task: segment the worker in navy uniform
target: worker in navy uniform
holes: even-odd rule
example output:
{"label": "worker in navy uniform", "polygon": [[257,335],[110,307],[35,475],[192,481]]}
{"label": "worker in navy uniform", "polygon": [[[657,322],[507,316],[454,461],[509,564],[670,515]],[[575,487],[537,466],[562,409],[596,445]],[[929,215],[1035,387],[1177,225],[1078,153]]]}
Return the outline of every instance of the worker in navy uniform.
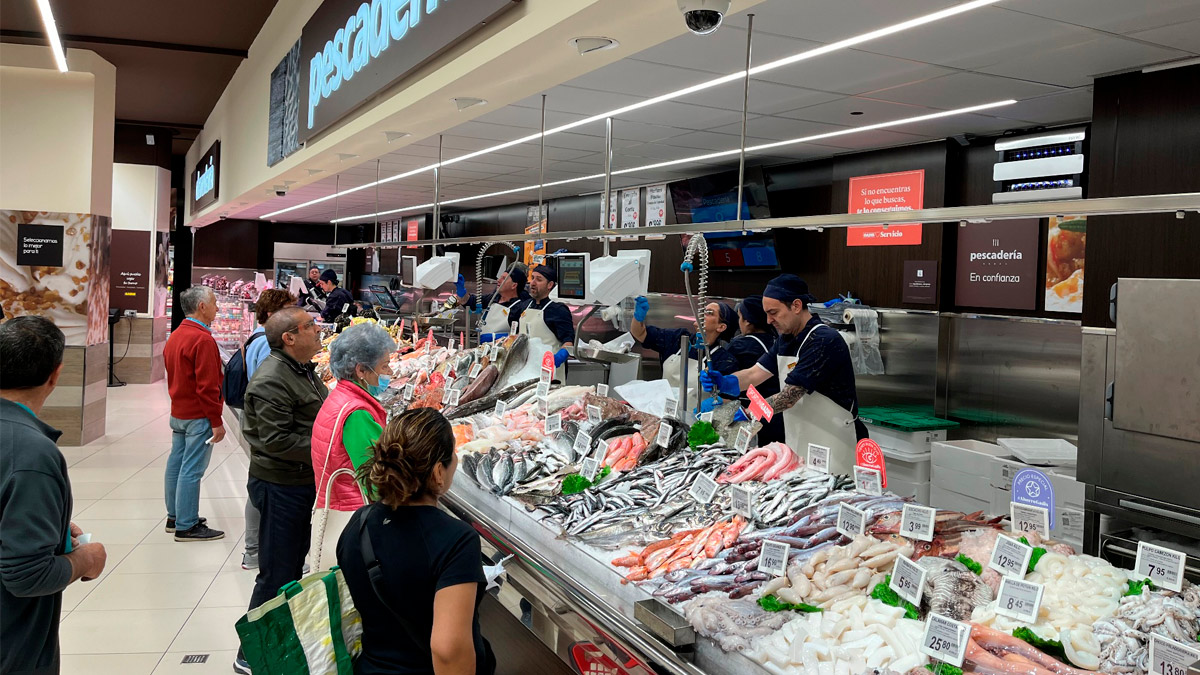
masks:
{"label": "worker in navy uniform", "polygon": [[322,321],[327,322],[333,322],[344,310],[353,306],[354,300],[350,292],[340,286],[338,277],[334,269],[326,269],[321,273],[318,285],[327,295],[325,306],[321,313]]}
{"label": "worker in navy uniform", "polygon": [[468,296],[464,277],[460,274],[456,283],[456,296],[458,304],[474,311],[482,311],[483,315],[479,329],[481,344],[505,337],[509,334],[511,322],[519,317],[524,308],[532,298],[526,290],[527,276],[526,267],[518,262],[511,271],[502,273],[497,282],[497,289],[495,293],[484,297],[481,306],[474,294]]}
{"label": "worker in navy uniform", "polygon": [[[769,324],[767,315],[763,308],[763,296],[747,296],[737,307],[739,330],[738,336],[731,340],[726,349],[734,358],[736,365],[734,372],[753,367],[764,355],[770,352],[776,341],[776,334]],[[757,437],[760,445],[777,441],[784,442],[784,431],[782,416],[774,416],[770,423],[763,420],[764,426]],[[773,376],[755,387],[758,393],[764,397],[770,397],[779,392],[778,378]],[[749,400],[744,390],[740,399],[743,405],[749,405]]]}
{"label": "worker in navy uniform", "polygon": [[854,371],[848,347],[837,330],[825,324],[808,310],[808,304],[815,301],[804,280],[793,274],[783,274],[770,281],[763,293],[763,307],[769,322],[779,334],[776,344],[752,367],[728,374],[710,369],[700,375],[702,387],[730,395],[737,395],[751,385],[760,386],[774,376],[783,377],[781,391],[767,399],[775,413],[783,417],[787,444],[798,452],[803,452],[810,442],[830,448],[830,472],[837,467],[853,467],[855,441],[867,437],[866,427],[857,417],[858,407]]}
{"label": "worker in navy uniform", "polygon": [[688,355],[688,387],[692,397],[687,399],[689,409],[695,406],[693,388],[699,373],[698,363],[701,353],[700,343],[701,336],[708,349],[709,362],[714,369],[732,371],[737,369],[737,361],[732,353],[727,350],[728,342],[737,331],[737,313],[727,303],[711,302],[705,306],[703,335],[698,334],[698,324],[693,320],[691,328],[666,329],[644,323],[649,311],[649,300],[642,295],[635,299],[634,320],[630,329],[631,335],[645,348],[657,352],[662,362],[663,377],[677,393],[681,385],[680,374],[683,356],[679,353],[681,338],[688,334],[691,339]]}
{"label": "worker in navy uniform", "polygon": [[529,292],[532,298],[521,308],[521,312],[515,320],[518,324],[518,331],[531,339],[536,338],[547,344],[554,355],[556,370],[556,378],[561,380],[562,368],[569,356],[568,348],[572,346],[575,338],[575,331],[573,318],[567,305],[561,302],[549,300],[549,296],[557,283],[557,274],[553,269],[545,265],[536,265],[529,275]]}

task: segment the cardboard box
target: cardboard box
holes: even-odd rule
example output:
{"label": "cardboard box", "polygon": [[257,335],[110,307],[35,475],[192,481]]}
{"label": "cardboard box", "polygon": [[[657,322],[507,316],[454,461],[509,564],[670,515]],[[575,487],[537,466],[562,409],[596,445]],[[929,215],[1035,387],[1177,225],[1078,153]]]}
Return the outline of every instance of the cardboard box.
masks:
{"label": "cardboard box", "polygon": [[990,514],[990,500],[976,498],[945,489],[931,484],[929,505],[939,509],[958,511],[965,513],[972,513],[976,511],[983,511]]}

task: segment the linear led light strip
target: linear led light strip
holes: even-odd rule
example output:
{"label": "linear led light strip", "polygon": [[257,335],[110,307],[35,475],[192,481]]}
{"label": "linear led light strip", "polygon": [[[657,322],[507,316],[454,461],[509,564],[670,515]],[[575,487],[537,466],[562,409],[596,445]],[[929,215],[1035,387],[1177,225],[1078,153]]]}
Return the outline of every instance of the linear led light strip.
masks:
{"label": "linear led light strip", "polygon": [[[974,0],[926,15],[769,62],[749,69],[752,76],[861,44],[873,40],[927,24],[995,3],[1000,0]],[[725,84],[737,81],[745,77],[746,71],[742,70],[715,79],[671,92],[620,108],[544,131],[546,136],[566,131],[653,105],[679,98]],[[440,165],[436,163],[308,201],[260,216],[259,219],[267,219],[295,210],[321,203],[337,197],[433,170]],[[544,135],[540,132],[518,139],[442,161],[440,166],[446,166],[522,144],[538,140]]]}
{"label": "linear led light strip", "polygon": [[[746,154],[754,153],[789,145],[814,142],[825,139],[921,122],[1011,105],[1018,102],[1014,98],[957,109],[886,122],[840,130],[809,136],[747,147]],[[739,155],[741,149],[733,149],[613,171],[612,175],[627,174]],[[423,210],[434,207],[433,202],[373,213],[338,218],[329,222],[339,223]],[[441,206],[513,194],[537,189],[539,185],[535,184],[496,192],[441,201]],[[550,187],[604,178],[604,174],[600,173],[542,184],[541,188]]]}
{"label": "linear led light strip", "polygon": [[45,32],[53,54],[57,67],[60,72],[68,72],[68,67],[66,61],[64,52],[50,5],[48,0],[37,0],[37,4],[43,23]]}

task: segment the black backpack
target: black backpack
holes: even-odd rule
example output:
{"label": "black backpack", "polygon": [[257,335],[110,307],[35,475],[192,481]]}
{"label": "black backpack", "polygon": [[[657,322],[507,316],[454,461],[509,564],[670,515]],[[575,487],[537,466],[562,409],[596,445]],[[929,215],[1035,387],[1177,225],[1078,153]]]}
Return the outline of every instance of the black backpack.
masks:
{"label": "black backpack", "polygon": [[258,338],[265,338],[265,334],[260,333],[250,337],[238,351],[233,354],[225,365],[222,392],[226,404],[235,409],[242,410],[244,403],[245,394],[248,384],[248,370],[246,358],[247,347]]}

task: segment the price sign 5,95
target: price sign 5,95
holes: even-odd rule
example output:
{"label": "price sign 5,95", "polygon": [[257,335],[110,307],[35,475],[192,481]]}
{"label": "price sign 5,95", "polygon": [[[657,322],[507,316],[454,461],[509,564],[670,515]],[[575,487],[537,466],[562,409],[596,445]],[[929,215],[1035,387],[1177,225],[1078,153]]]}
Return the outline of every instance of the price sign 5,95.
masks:
{"label": "price sign 5,95", "polygon": [[889,587],[903,599],[919,607],[921,602],[926,574],[926,570],[905,556],[897,556],[889,582]]}

